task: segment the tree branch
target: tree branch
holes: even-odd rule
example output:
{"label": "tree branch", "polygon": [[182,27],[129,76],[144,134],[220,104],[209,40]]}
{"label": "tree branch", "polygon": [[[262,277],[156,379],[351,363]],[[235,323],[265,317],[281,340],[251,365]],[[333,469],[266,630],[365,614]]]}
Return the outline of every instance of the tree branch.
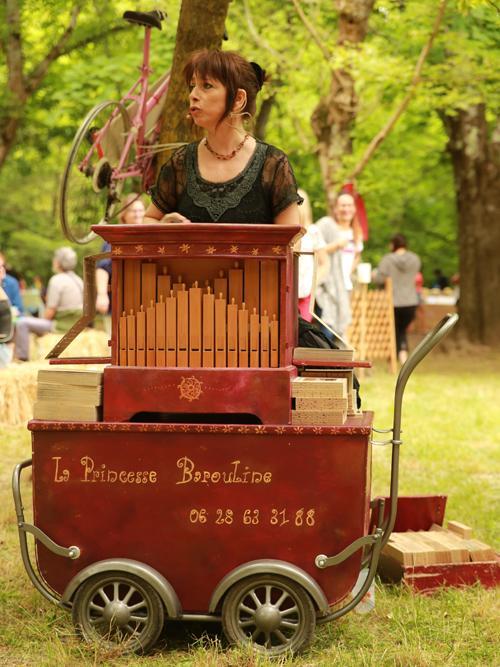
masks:
{"label": "tree branch", "polygon": [[314,40],[320,49],[328,63],[330,63],[332,56],[332,54],[328,48],[321,39],[319,35],[316,30],[312,24],[308,19],[303,11],[301,6],[299,0],[292,0],[297,13],[302,22],[311,35]]}
{"label": "tree branch", "polygon": [[426,59],[432,47],[435,38],[440,28],[448,0],[441,0],[437,15],[430,35],[419,56],[408,91],[400,104],[393,113],[384,127],[377,133],[368,146],[360,160],[350,175],[350,179],[352,180],[359,176],[375,152],[393,129],[396,123],[408,106],[421,80],[421,72]]}
{"label": "tree branch", "polygon": [[253,20],[248,2],[248,0],[243,1],[245,16],[250,33],[256,44],[262,49],[269,51],[276,60],[281,64],[283,64],[284,60],[281,54],[270,46],[268,42],[263,38],[259,34]]}
{"label": "tree branch", "polygon": [[26,87],[28,92],[32,93],[38,88],[46,74],[50,66],[56,59],[62,55],[63,48],[73,32],[76,26],[77,20],[81,7],[77,4],[72,10],[70,20],[66,28],[60,38],[41,61],[34,68],[26,80]]}

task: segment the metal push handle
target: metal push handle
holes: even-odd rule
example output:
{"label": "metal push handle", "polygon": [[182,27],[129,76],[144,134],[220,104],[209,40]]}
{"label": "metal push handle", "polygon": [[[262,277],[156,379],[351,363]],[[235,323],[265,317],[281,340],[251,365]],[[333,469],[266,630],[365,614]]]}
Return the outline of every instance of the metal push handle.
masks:
{"label": "metal push handle", "polygon": [[32,565],[29,553],[26,534],[31,533],[51,551],[55,554],[73,559],[77,559],[80,555],[80,549],[76,546],[64,547],[57,544],[52,539],[36,526],[25,522],[20,487],[20,479],[22,470],[32,465],[32,460],[28,459],[16,465],[13,472],[12,481],[12,487],[20,544],[21,553],[24,566],[29,577],[35,587],[46,599],[58,605],[60,604],[60,599],[54,595],[53,591],[48,587],[35,570]]}
{"label": "metal push handle", "polygon": [[458,316],[455,312],[454,314],[447,314],[423,339],[416,347],[403,365],[399,373],[396,383],[394,405],[393,428],[393,440],[399,440],[401,429],[401,419],[403,395],[408,379],[416,367],[452,329],[458,320]]}
{"label": "metal push handle", "polygon": [[391,479],[390,486],[390,512],[383,524],[383,535],[381,547],[385,546],[393,529],[396,520],[399,474],[399,448],[402,443],[401,436],[401,425],[402,403],[404,392],[408,379],[415,368],[444,337],[448,334],[458,321],[458,315],[454,313],[446,315],[424,338],[417,346],[402,367],[398,376],[395,389],[392,437]]}

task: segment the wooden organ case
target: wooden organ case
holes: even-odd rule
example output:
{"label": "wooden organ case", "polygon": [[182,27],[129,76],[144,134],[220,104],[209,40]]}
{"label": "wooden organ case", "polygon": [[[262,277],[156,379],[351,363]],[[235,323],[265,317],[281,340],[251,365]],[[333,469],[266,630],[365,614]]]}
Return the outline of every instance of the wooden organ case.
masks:
{"label": "wooden organ case", "polygon": [[297,296],[294,242],[301,233],[301,226],[202,224],[105,225],[94,227],[94,231],[111,244],[112,262],[112,364],[104,369],[104,421],[231,422],[231,415],[237,423],[289,424],[291,418],[290,381],[298,375],[291,355],[297,339]]}

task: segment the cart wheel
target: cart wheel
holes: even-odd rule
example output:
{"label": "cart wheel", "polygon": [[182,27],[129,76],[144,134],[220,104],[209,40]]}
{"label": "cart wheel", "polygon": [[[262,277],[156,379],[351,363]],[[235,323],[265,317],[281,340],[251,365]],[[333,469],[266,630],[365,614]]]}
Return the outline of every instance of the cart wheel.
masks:
{"label": "cart wheel", "polygon": [[222,611],[222,622],[224,631],[229,641],[234,644],[251,644],[257,652],[271,656],[278,655],[288,652],[295,653],[306,647],[313,637],[316,620],[314,606],[309,596],[300,585],[284,577],[266,574],[249,577],[235,584],[229,591],[224,601]]}
{"label": "cart wheel", "polygon": [[[130,127],[130,119],[124,106],[118,102],[108,101],[99,104],[91,110],[76,133],[62,177],[60,189],[60,217],[63,231],[66,237],[74,243],[84,244],[96,237],[90,226],[109,222],[116,215],[124,180],[113,178],[112,174],[119,161],[124,144],[124,140]],[[107,127],[113,113],[121,124],[120,128],[110,128],[106,130],[103,138],[98,140],[99,132]],[[122,170],[125,171],[132,157],[130,153]]]}
{"label": "cart wheel", "polygon": [[73,622],[84,639],[89,642],[102,641],[111,646],[120,645],[124,653],[145,653],[155,644],[163,627],[164,621],[164,610],[160,597],[152,587],[135,575],[119,572],[109,572],[96,575],[85,581],[77,591],[73,605]]}

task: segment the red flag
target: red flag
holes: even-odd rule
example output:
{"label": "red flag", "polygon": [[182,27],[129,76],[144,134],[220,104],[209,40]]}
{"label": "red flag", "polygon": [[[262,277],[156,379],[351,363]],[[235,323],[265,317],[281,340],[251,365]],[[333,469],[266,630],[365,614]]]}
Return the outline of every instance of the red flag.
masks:
{"label": "red flag", "polygon": [[354,183],[347,183],[342,186],[341,193],[346,193],[351,195],[354,199],[357,215],[361,228],[363,237],[363,241],[367,241],[369,236],[368,220],[365,206],[363,198],[356,189]]}

